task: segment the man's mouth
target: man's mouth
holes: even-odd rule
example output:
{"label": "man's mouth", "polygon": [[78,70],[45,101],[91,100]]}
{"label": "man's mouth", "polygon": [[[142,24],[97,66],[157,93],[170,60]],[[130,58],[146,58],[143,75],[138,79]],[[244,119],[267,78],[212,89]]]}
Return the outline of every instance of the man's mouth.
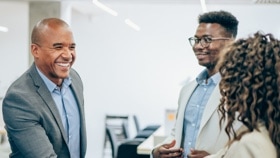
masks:
{"label": "man's mouth", "polygon": [[64,67],[69,67],[70,65],[70,63],[57,63],[57,65]]}
{"label": "man's mouth", "polygon": [[205,55],[209,55],[211,53],[209,52],[201,52],[199,53],[195,53],[196,56]]}

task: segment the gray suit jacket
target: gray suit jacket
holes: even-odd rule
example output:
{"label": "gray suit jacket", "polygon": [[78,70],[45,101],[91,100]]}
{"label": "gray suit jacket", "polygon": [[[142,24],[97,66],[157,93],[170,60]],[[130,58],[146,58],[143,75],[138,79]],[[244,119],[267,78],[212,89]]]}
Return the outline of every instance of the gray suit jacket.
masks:
{"label": "gray suit jacket", "polygon": [[[38,73],[34,63],[25,73],[10,86],[3,101],[3,116],[12,152],[9,157],[16,158],[56,158],[54,157],[63,158],[70,158],[70,153],[66,142],[67,138],[58,110],[52,97],[44,82]],[[83,84],[77,72],[72,69],[69,76],[72,78],[72,82],[71,87],[76,97],[80,114],[81,125],[80,126],[81,139],[80,146],[80,157],[84,158],[86,151],[86,135],[84,111]]]}

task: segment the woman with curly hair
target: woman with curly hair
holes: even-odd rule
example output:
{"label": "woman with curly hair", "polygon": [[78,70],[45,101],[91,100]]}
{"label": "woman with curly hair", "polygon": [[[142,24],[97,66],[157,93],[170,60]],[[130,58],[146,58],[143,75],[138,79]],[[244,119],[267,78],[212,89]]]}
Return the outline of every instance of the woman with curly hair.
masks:
{"label": "woman with curly hair", "polygon": [[[220,121],[220,125],[224,120],[227,124],[225,130],[230,140],[225,148],[219,151],[217,154],[208,156],[206,158],[280,158],[280,41],[275,38],[272,34],[263,34],[257,31],[253,36],[246,39],[240,39],[230,45],[227,49],[225,54],[219,64],[219,70],[221,74],[220,90],[222,97],[219,109],[222,117]],[[237,131],[232,130],[235,119],[243,123],[243,127]]]}

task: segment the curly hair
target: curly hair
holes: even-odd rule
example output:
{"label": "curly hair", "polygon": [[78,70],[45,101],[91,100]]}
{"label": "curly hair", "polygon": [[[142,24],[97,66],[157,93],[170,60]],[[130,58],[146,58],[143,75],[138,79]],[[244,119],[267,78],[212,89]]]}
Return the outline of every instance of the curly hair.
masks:
{"label": "curly hair", "polygon": [[202,23],[217,23],[221,25],[221,26],[225,28],[226,32],[231,36],[235,38],[237,35],[238,29],[238,25],[239,21],[237,20],[235,16],[230,13],[226,11],[220,10],[222,11],[215,11],[207,12],[203,14],[199,15],[198,20],[199,24]]}
{"label": "curly hair", "polygon": [[[222,97],[219,106],[219,110],[222,115],[220,122],[220,126],[226,119],[226,126],[225,130],[229,138],[233,141],[240,140],[243,135],[252,132],[254,129],[258,131],[258,122],[264,122],[271,139],[277,150],[278,158],[280,157],[280,76],[280,41],[275,38],[272,34],[264,34],[260,32],[256,32],[254,35],[245,39],[240,39],[228,46],[224,55],[220,61],[219,66],[219,70],[221,74],[220,90]],[[236,119],[242,122],[248,129],[242,133],[237,135],[233,128],[233,123]]]}

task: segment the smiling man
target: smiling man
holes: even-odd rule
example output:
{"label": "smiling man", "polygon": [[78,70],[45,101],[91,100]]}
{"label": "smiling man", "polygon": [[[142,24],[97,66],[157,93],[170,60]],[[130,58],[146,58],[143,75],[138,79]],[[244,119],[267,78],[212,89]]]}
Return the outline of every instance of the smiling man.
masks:
{"label": "smiling man", "polygon": [[34,58],[34,62],[29,69],[10,86],[3,101],[3,116],[12,152],[9,157],[14,158],[84,158],[86,151],[86,135],[84,111],[83,85],[81,79],[76,71],[71,68],[76,58],[75,44],[72,31],[67,23],[60,19],[56,18],[48,18],[40,21],[34,26],[31,37],[31,52]]}
{"label": "smiling man", "polygon": [[[155,147],[152,152],[151,156],[155,158],[176,158],[180,157],[191,158],[201,158],[212,153],[215,153],[226,145],[228,138],[223,129],[219,127],[219,115],[217,109],[221,97],[219,87],[219,82],[221,78],[216,67],[217,62],[224,47],[236,38],[238,27],[238,20],[231,13],[224,11],[212,11],[200,15],[198,19],[198,26],[193,37],[188,38],[199,64],[205,68],[197,77],[196,79],[183,87],[181,91],[178,104],[179,104],[177,112],[176,123],[171,133],[163,143]],[[238,123],[236,128],[241,125]]]}

